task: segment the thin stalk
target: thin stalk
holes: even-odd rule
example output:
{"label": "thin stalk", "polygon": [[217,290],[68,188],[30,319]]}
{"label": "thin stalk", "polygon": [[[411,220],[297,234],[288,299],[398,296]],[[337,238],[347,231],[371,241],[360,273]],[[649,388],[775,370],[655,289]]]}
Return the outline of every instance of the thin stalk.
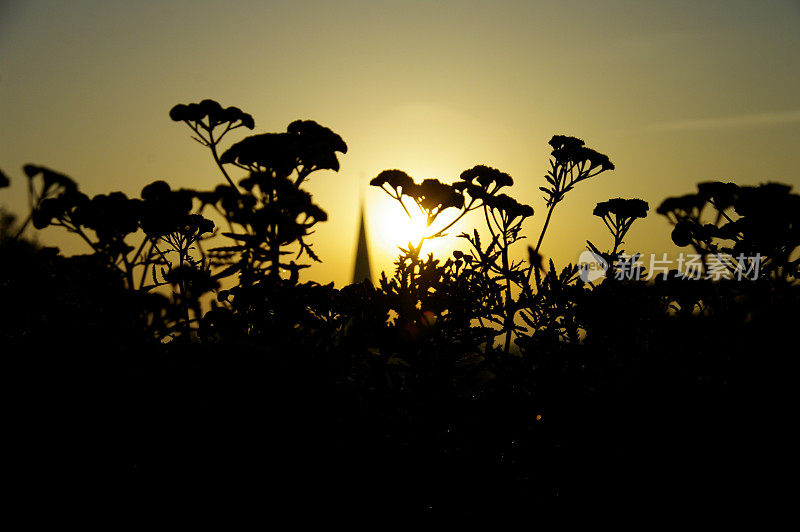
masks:
{"label": "thin stalk", "polygon": [[216,147],[216,143],[219,139],[215,141],[210,131],[209,134],[209,147],[216,163],[220,169],[223,175],[229,183],[238,194],[242,194],[234,183],[229,175],[225,169],[218,155]]}
{"label": "thin stalk", "polygon": [[504,274],[504,278],[506,287],[505,314],[505,327],[507,327],[504,345],[504,353],[508,354],[510,350],[510,344],[513,327],[513,323],[514,313],[511,307],[512,302],[509,274],[510,274],[509,267],[508,256],[507,221],[503,217],[503,226],[502,230],[503,236],[503,244],[501,252]]}
{"label": "thin stalk", "polygon": [[535,252],[538,253],[544,236],[547,229],[553,212],[557,202],[553,202],[549,208],[543,227],[536,245]]}

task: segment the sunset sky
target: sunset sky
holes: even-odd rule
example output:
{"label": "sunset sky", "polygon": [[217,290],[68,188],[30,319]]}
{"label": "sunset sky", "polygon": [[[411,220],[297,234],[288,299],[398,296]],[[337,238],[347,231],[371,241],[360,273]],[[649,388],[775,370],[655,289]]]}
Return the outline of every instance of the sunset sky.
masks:
{"label": "sunset sky", "polygon": [[[800,189],[800,1],[498,1],[490,2],[286,1],[4,1],[0,2],[0,168],[12,178],[13,188],[0,192],[0,204],[26,215],[23,163],[42,164],[72,176],[89,195],[120,190],[134,197],[151,181],[162,178],[176,187],[210,189],[223,181],[210,156],[167,116],[172,105],[210,98],[253,114],[257,132],[283,131],[295,119],[313,119],[340,134],[350,147],[339,172],[315,175],[307,188],[331,217],[316,233],[313,246],[325,263],[313,266],[305,278],[342,285],[350,281],[361,197],[365,203],[374,270],[389,268],[399,242],[394,231],[403,210],[378,190],[369,190],[368,181],[382,170],[396,167],[419,179],[433,176],[449,183],[475,164],[491,165],[511,174],[516,182],[510,193],[537,211],[525,228],[535,243],[546,212],[538,187],[543,185],[552,134],[579,136],[591,147],[610,156],[617,169],[577,186],[557,209],[542,252],[562,264],[577,259],[588,238],[603,248],[610,244],[603,223],[591,214],[595,203],[614,197],[638,197],[650,202],[651,215],[632,229],[625,248],[647,252],[673,252],[667,221],[653,212],[664,197],[692,192],[697,181],[732,180],[742,185],[781,180]],[[41,241],[63,245],[68,240],[53,228],[40,235]],[[76,243],[64,246],[70,253],[87,251]]]}

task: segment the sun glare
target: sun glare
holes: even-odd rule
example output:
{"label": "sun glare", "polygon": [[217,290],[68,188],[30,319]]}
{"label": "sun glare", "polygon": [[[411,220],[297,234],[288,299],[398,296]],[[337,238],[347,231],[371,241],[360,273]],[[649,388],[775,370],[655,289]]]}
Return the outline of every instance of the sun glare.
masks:
{"label": "sun glare", "polygon": [[[379,206],[375,205],[372,218],[373,228],[370,235],[374,245],[380,247],[384,253],[395,256],[399,253],[398,247],[406,248],[409,242],[416,246],[425,236],[435,233],[437,224],[428,228],[424,215],[409,208],[410,216],[395,202],[387,202],[381,201]],[[433,253],[438,255],[444,246],[444,238],[428,239],[423,244],[422,253]]]}

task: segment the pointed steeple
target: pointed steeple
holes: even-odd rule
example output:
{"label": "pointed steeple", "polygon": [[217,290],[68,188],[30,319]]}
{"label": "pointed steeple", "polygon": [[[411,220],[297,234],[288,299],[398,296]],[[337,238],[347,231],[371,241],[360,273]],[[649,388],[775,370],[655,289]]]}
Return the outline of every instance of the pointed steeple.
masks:
{"label": "pointed steeple", "polygon": [[362,204],[360,211],[360,223],[353,277],[353,283],[361,283],[366,279],[373,283],[365,225],[364,209]]}

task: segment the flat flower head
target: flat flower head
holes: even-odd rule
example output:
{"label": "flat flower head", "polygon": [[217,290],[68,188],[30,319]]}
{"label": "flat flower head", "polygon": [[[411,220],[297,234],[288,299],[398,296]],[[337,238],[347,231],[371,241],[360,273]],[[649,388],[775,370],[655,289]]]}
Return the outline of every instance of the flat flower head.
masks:
{"label": "flat flower head", "polygon": [[237,124],[252,130],[254,127],[254,121],[251,115],[245,113],[239,108],[234,106],[223,108],[217,101],[206,99],[199,103],[183,104],[178,104],[172,107],[169,113],[170,118],[174,121],[179,122],[199,122],[207,117],[211,128],[221,124]]}
{"label": "flat flower head", "polygon": [[583,147],[580,151],[580,156],[584,161],[588,161],[590,169],[601,168],[602,171],[613,170],[615,167],[609,158],[609,157],[592,149]]}
{"label": "flat flower head", "polygon": [[414,185],[414,180],[406,173],[400,170],[392,169],[383,171],[370,181],[370,185],[373,186],[381,187],[386,184],[395,189],[401,189],[404,191],[410,191]]}
{"label": "flat flower head", "polygon": [[347,153],[347,145],[341,137],[330,129],[319,124],[312,120],[296,120],[287,127],[287,133],[303,138],[307,142],[311,144],[323,144],[332,151]]}
{"label": "flat flower head", "polygon": [[560,135],[556,135],[551,139],[549,143],[553,149],[551,154],[558,164],[572,164],[584,166],[588,164],[589,171],[600,168],[600,172],[615,169],[614,165],[607,156],[585,146],[583,141],[577,138]]}
{"label": "flat flower head", "polygon": [[699,209],[705,204],[706,199],[697,194],[687,194],[687,195],[675,197],[671,197],[664,200],[656,210],[658,214],[666,215],[672,213],[680,215],[692,213],[694,210]]}
{"label": "flat flower head", "polygon": [[201,101],[199,105],[203,113],[203,117],[208,117],[210,124],[219,123],[224,111],[222,107],[217,101],[206,99]]}
{"label": "flat flower head", "polygon": [[451,185],[453,189],[462,194],[465,192],[472,198],[476,200],[481,200],[485,201],[490,195],[484,188],[477,184],[466,181],[460,181]]}
{"label": "flat flower head", "polygon": [[518,202],[513,198],[505,194],[499,194],[491,197],[487,202],[490,207],[505,213],[510,220],[520,217],[525,218],[533,215],[533,208],[527,205],[522,204]]}
{"label": "flat flower head", "polygon": [[463,195],[451,186],[443,183],[436,179],[425,179],[419,186],[419,197],[424,208],[430,211],[439,208],[440,210],[452,207],[459,208],[463,207],[464,202]]}
{"label": "flat flower head", "polygon": [[33,179],[38,176],[42,176],[43,186],[43,195],[55,189],[59,189],[63,192],[71,194],[76,193],[78,189],[77,185],[70,177],[42,166],[32,165],[28,164],[23,167],[23,170],[29,179]]}
{"label": "flat flower head", "polygon": [[83,221],[84,225],[95,230],[99,237],[110,237],[115,235],[132,233],[137,231],[140,211],[140,200],[130,199],[120,192],[114,192],[106,195],[102,194],[94,196],[89,203],[89,217]]}
{"label": "flat flower head", "polygon": [[738,186],[731,182],[725,182],[718,181],[714,182],[704,182],[698,184],[698,195],[713,202],[717,209],[723,210],[733,205],[738,194]]}
{"label": "flat flower head", "polygon": [[195,193],[188,190],[180,190],[172,191],[167,183],[159,180],[143,188],[141,195],[142,200],[138,208],[140,213],[142,229],[150,236],[159,236],[179,230],[184,224],[185,219],[192,209]]}
{"label": "flat flower head", "polygon": [[204,114],[203,109],[199,103],[190,103],[185,106],[184,115],[183,120],[188,121],[200,122],[204,118]]}
{"label": "flat flower head", "polygon": [[645,218],[649,209],[649,205],[644,201],[640,199],[631,199],[615,198],[597,204],[593,212],[594,215],[602,218],[611,215],[615,215],[619,217],[628,219]]}
{"label": "flat flower head", "polygon": [[169,184],[162,180],[158,180],[144,187],[141,192],[141,199],[148,201],[157,200],[167,196],[171,191]]}
{"label": "flat flower head", "polygon": [[180,122],[181,121],[188,120],[189,113],[188,112],[188,106],[184,104],[178,104],[173,106],[169,113],[170,118],[174,121]]}
{"label": "flat flower head", "polygon": [[336,133],[312,120],[298,120],[291,123],[287,129],[287,134],[296,141],[294,145],[298,162],[306,169],[328,169],[338,171],[340,166],[336,153],[347,153],[347,146],[343,139]]}
{"label": "flat flower head", "polygon": [[225,123],[234,124],[238,122],[244,127],[251,130],[254,128],[254,121],[252,116],[244,112],[237,107],[233,106],[223,109],[219,114],[219,119],[220,123]]}
{"label": "flat flower head", "polygon": [[277,175],[290,175],[295,169],[297,162],[296,140],[286,133],[266,133],[249,136],[233,145],[221,155],[220,160],[224,163],[230,163],[250,170],[257,169],[273,172]]}
{"label": "flat flower head", "polygon": [[583,146],[585,142],[580,139],[573,137],[561,135],[554,135],[549,142],[550,146],[555,150],[563,149],[570,150],[574,150]]}
{"label": "flat flower head", "polygon": [[213,232],[215,226],[212,221],[198,214],[189,214],[184,217],[181,225],[176,228],[178,232],[187,236],[201,236],[201,235]]}
{"label": "flat flower head", "polygon": [[787,198],[790,197],[791,186],[778,183],[768,183],[753,187],[741,187],[739,190],[739,195],[734,203],[734,208],[737,213],[742,216],[763,216],[765,217],[776,214],[783,206]]}
{"label": "flat flower head", "polygon": [[32,213],[31,219],[34,227],[41,230],[50,225],[53,219],[59,218],[65,211],[64,201],[59,198],[47,198],[42,201]]}
{"label": "flat flower head", "polygon": [[468,182],[478,181],[476,182],[486,190],[493,182],[499,188],[513,185],[513,180],[510,175],[499,170],[485,165],[476,165],[476,166],[461,173],[460,179]]}

